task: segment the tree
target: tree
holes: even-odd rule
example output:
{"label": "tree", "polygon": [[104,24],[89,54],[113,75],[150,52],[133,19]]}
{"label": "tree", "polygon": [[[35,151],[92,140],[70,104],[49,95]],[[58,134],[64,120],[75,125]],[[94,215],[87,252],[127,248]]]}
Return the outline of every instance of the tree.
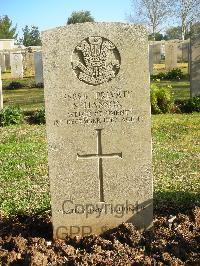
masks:
{"label": "tree", "polygon": [[176,26],[178,27],[171,27],[166,30],[166,39],[168,40],[177,39],[181,39],[181,26]]}
{"label": "tree", "polygon": [[23,32],[23,36],[21,40],[20,38],[20,41],[23,45],[27,47],[30,46],[39,46],[41,45],[41,41],[40,34],[38,27],[34,26],[30,26],[32,27],[30,29],[27,24],[22,30]]}
{"label": "tree", "polygon": [[135,13],[129,17],[132,22],[140,23],[144,23],[149,27],[152,34],[154,40],[155,40],[155,36],[161,29],[161,28],[168,18],[172,12],[172,8],[171,1],[169,0],[132,0],[134,7]]}
{"label": "tree", "polygon": [[200,0],[178,0],[177,2],[176,0],[175,11],[175,15],[177,18],[178,22],[181,26],[181,35],[183,41],[190,30],[190,28],[191,24],[196,22],[199,21],[200,13]]}
{"label": "tree", "polygon": [[95,21],[93,17],[91,15],[90,11],[74,11],[68,19],[67,23],[68,25],[71,24],[80,23],[89,22],[93,22]]}
{"label": "tree", "polygon": [[155,33],[154,37],[152,34],[150,34],[148,39],[151,40],[159,41],[164,40],[165,40],[166,36],[162,36],[164,35],[160,33]]}
{"label": "tree", "polygon": [[12,26],[12,22],[7,15],[0,17],[0,39],[16,39],[17,37],[16,29],[17,31],[17,24],[16,26]]}

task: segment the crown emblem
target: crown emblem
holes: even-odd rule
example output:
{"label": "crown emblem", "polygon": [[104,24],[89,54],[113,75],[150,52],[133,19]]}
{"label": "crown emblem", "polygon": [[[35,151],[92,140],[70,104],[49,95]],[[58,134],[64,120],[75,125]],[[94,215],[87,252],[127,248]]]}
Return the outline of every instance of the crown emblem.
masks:
{"label": "crown emblem", "polygon": [[88,84],[94,85],[98,85],[109,81],[113,79],[118,74],[120,67],[120,55],[118,50],[114,44],[110,41],[108,39],[96,36],[95,36],[84,39],[79,45],[76,46],[73,55],[72,64],[72,68],[73,68],[78,78],[82,81]]}

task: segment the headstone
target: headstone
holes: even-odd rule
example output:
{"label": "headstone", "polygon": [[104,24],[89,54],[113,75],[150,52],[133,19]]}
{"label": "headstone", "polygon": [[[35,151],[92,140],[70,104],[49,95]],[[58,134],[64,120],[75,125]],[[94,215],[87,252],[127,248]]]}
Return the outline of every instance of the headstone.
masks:
{"label": "headstone", "polygon": [[11,53],[11,74],[12,78],[23,78],[23,57],[21,53]]}
{"label": "headstone", "polygon": [[188,62],[189,60],[189,51],[190,49],[189,48],[190,44],[188,40],[187,42],[183,42],[182,45],[182,62]]}
{"label": "headstone", "polygon": [[1,71],[4,72],[6,71],[5,58],[5,54],[4,53],[0,53],[0,61]]}
{"label": "headstone", "polygon": [[161,60],[164,60],[165,58],[165,44],[163,43],[162,42],[160,50],[161,56]]}
{"label": "headstone", "polygon": [[33,49],[27,48],[29,49],[26,49],[23,55],[23,64],[24,72],[27,74],[25,75],[32,76],[34,75],[34,54],[32,50]]}
{"label": "headstone", "polygon": [[179,41],[178,43],[177,41],[177,62],[181,62],[179,63],[183,62],[183,43]]}
{"label": "headstone", "polygon": [[177,43],[175,42],[167,42],[165,45],[165,66],[166,70],[171,70],[175,68],[177,68]]}
{"label": "headstone", "polygon": [[14,44],[15,40],[13,39],[0,39],[0,50],[7,49],[12,50],[10,49],[14,49],[15,45]]}
{"label": "headstone", "polygon": [[10,54],[8,51],[5,55],[5,62],[6,70],[10,69],[11,65],[10,64]]}
{"label": "headstone", "polygon": [[152,76],[153,73],[153,46],[151,45],[149,45],[149,71]]}
{"label": "headstone", "polygon": [[141,228],[146,228],[152,226],[152,191],[151,156],[150,88],[147,32],[142,26],[129,24],[115,23],[82,23],[58,28],[44,32],[42,36],[46,112],[49,158],[49,170],[51,189],[53,225],[55,238],[64,238],[67,233],[71,236],[92,234],[99,234],[124,222],[130,222]]}
{"label": "headstone", "polygon": [[153,63],[155,64],[159,64],[161,59],[161,44],[160,42],[158,43],[155,42],[153,45]]}
{"label": "headstone", "polygon": [[2,85],[1,72],[1,65],[0,68],[0,112],[3,108],[3,98]]}
{"label": "headstone", "polygon": [[43,68],[42,57],[42,53],[41,51],[39,52],[34,52],[34,56],[35,70],[35,82],[38,86],[38,84],[43,84]]}
{"label": "headstone", "polygon": [[200,96],[200,23],[195,26],[197,27],[193,27],[191,39],[190,52],[190,79],[191,93],[191,97]]}

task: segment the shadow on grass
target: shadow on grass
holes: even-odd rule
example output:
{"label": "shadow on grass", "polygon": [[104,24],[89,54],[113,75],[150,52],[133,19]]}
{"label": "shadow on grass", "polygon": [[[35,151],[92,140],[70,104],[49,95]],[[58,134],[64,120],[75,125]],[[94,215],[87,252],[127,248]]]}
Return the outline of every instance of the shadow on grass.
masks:
{"label": "shadow on grass", "polygon": [[25,238],[30,237],[39,237],[44,238],[47,240],[52,240],[53,234],[53,233],[50,210],[48,213],[46,212],[40,214],[30,215],[22,214],[18,214],[15,216],[7,218],[8,217],[0,217],[0,237],[8,236],[10,235],[15,236],[19,236],[19,235]]}
{"label": "shadow on grass", "polygon": [[175,215],[179,213],[185,214],[188,215],[192,215],[193,211],[196,206],[200,206],[200,193],[194,193],[178,191],[174,191],[170,192],[155,192],[154,195],[154,214],[157,215]]}

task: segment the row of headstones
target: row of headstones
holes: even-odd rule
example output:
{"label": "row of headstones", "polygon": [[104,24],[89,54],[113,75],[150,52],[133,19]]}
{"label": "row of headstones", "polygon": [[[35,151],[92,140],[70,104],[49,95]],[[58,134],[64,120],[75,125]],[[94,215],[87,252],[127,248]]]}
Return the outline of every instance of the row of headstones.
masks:
{"label": "row of headstones", "polygon": [[[190,87],[191,97],[200,96],[200,29],[197,27],[194,31],[189,43],[188,41],[181,44],[182,46],[182,62],[188,62],[188,71],[190,74]],[[178,51],[178,42],[171,42],[165,43],[165,46],[163,50],[163,44],[160,42],[156,43],[156,42],[149,45],[149,66],[150,74],[153,74],[153,65],[161,63],[162,55],[163,53],[165,57],[165,64],[166,70],[171,70],[177,67]],[[180,49],[179,53],[180,56]],[[180,42],[179,47],[180,48]]]}
{"label": "row of headstones", "polygon": [[[0,61],[1,71],[4,72],[9,69],[11,69],[11,77],[14,78],[23,78],[24,74],[24,69],[29,67],[30,66],[34,68],[35,76],[35,84],[39,84],[43,83],[43,72],[42,57],[42,53],[41,51],[37,51],[33,53],[27,53],[23,56],[24,55],[20,52],[14,52],[8,53],[10,52],[4,52],[0,53]],[[33,66],[30,65],[33,64]]]}
{"label": "row of headstones", "polygon": [[[38,51],[33,53],[28,53],[23,57],[22,53],[18,52],[12,53],[0,53],[0,61],[1,71],[3,72],[10,68],[11,68],[11,74],[12,78],[23,78],[24,71],[24,67],[29,64],[26,62],[34,62],[35,80],[36,84],[40,84],[43,83],[43,75],[42,52]],[[190,44],[188,41],[181,44],[182,57],[183,61],[188,62],[190,66],[189,72],[191,72],[191,96],[195,96],[199,94],[199,87],[200,73],[198,72],[199,66],[199,55],[200,57],[199,39],[194,36],[199,36],[194,34]],[[178,49],[178,42],[166,42],[163,50],[163,44],[160,42],[156,42],[149,45],[149,61],[150,73],[153,74],[153,64],[160,63],[162,55],[163,54],[165,55],[165,59],[166,69],[170,70],[177,67]],[[33,59],[29,57],[33,55]],[[26,55],[26,60],[23,59]],[[179,47],[180,49],[180,42]]]}
{"label": "row of headstones", "polygon": [[190,58],[190,42],[188,41],[182,42],[182,43],[174,41],[170,41],[168,42],[153,42],[149,44],[149,52],[150,72],[152,75],[153,71],[153,64],[157,64],[161,63],[161,60],[165,60],[165,66],[166,70],[172,70],[172,69],[177,67],[177,63],[180,62],[188,62],[189,64]]}

